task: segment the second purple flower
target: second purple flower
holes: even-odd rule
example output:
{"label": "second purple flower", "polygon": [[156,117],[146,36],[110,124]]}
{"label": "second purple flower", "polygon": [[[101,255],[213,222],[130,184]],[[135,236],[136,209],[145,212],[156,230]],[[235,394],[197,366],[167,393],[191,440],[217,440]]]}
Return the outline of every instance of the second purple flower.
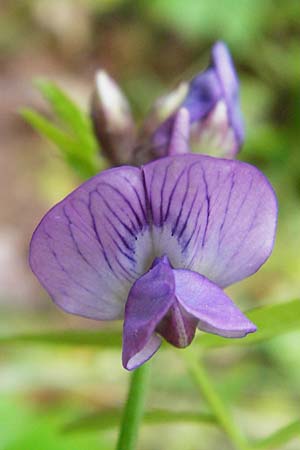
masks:
{"label": "second purple flower", "polygon": [[218,42],[213,47],[211,53],[211,63],[206,70],[198,74],[189,82],[182,82],[175,90],[156,100],[150,112],[138,130],[134,123],[126,97],[117,85],[105,72],[101,71],[96,75],[96,86],[92,104],[92,115],[95,132],[105,154],[113,164],[119,164],[130,163],[139,165],[157,158],[174,154],[174,148],[172,140],[178,114],[184,109],[185,148],[178,148],[178,153],[184,153],[188,147],[197,152],[219,157],[232,158],[237,154],[244,140],[244,129],[242,115],[240,109],[238,78],[229,51],[224,43]]}

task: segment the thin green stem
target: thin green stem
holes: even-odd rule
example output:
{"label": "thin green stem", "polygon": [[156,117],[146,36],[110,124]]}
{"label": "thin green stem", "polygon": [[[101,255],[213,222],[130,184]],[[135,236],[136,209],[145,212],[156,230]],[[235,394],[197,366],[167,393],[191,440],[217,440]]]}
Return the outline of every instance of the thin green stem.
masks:
{"label": "thin green stem", "polygon": [[211,381],[211,378],[205,369],[201,359],[195,357],[195,354],[188,349],[186,349],[183,353],[188,369],[199,389],[206,399],[217,419],[219,423],[237,450],[252,450],[245,438],[240,431],[220,397],[216,391]]}
{"label": "thin green stem", "polygon": [[123,413],[116,450],[135,450],[138,436],[139,427],[143,417],[145,400],[148,383],[150,376],[150,365],[149,362],[134,370],[131,375],[130,384],[127,398]]}

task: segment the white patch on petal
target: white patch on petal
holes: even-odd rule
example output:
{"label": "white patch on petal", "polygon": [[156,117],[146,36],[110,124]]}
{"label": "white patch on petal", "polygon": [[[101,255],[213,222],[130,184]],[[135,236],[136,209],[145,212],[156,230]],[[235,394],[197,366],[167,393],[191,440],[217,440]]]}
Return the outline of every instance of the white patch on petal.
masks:
{"label": "white patch on petal", "polygon": [[142,275],[148,271],[153,261],[156,256],[153,247],[153,241],[151,232],[149,228],[148,228],[137,236],[136,245],[136,249],[135,254],[137,263],[135,267],[136,271]]}
{"label": "white patch on petal", "polygon": [[148,271],[153,262],[156,257],[167,256],[173,268],[182,268],[186,266],[186,259],[182,254],[182,250],[177,237],[172,235],[171,227],[165,223],[163,227],[157,227],[153,226],[152,231],[148,229],[144,232],[138,235],[138,238],[136,242],[136,256],[137,264],[135,268],[141,275]]}
{"label": "white patch on petal", "polygon": [[185,267],[186,259],[182,253],[182,249],[178,241],[177,236],[172,236],[171,226],[165,223],[162,227],[153,227],[152,231],[153,241],[154,257],[159,257],[165,255],[167,256],[173,268],[181,268]]}

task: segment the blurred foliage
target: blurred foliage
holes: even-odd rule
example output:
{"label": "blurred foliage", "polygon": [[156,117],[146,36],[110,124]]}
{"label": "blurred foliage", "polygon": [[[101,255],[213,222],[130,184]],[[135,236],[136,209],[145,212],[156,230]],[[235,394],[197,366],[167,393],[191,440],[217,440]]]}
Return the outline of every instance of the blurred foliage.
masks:
{"label": "blurred foliage", "polygon": [[[207,351],[207,361],[224,401],[230,401],[238,422],[252,438],[269,438],[269,449],[296,450],[300,449],[298,421],[293,422],[299,413],[300,345],[298,301],[288,302],[293,298],[299,298],[300,286],[300,149],[300,95],[299,84],[300,62],[300,2],[296,0],[228,0],[224,1],[164,0],[141,1],[124,0],[26,0],[21,2],[2,0],[0,22],[0,53],[1,75],[6,83],[15,81],[9,95],[21,95],[16,88],[25,84],[26,93],[31,92],[31,80],[39,75],[55,82],[38,81],[39,90],[52,106],[52,112],[33,95],[28,103],[28,93],[12,103],[13,107],[30,103],[22,115],[52,141],[63,143],[63,157],[75,170],[79,178],[90,176],[105,165],[91,136],[88,115],[88,106],[95,70],[102,65],[121,83],[130,98],[139,122],[156,96],[165,92],[178,81],[189,77],[206,66],[209,49],[214,41],[222,39],[230,46],[240,78],[242,102],[246,125],[246,143],[239,157],[256,165],[267,174],[277,193],[279,201],[278,236],[273,256],[258,274],[230,289],[230,293],[245,308],[265,304],[267,316],[261,319],[261,333],[275,323],[285,334],[251,346],[231,346]],[[35,346],[33,330],[25,346],[2,345],[0,363],[0,450],[65,450],[113,448],[116,436],[114,431],[62,433],[63,426],[80,417],[94,417],[96,425],[99,412],[120,410],[128,377],[121,368],[118,335],[108,329],[98,347],[94,345],[76,348],[83,334],[78,328],[93,327],[90,321],[78,319],[72,329],[49,336],[52,341],[74,343],[68,346]],[[169,407],[176,417],[177,411],[187,411],[195,417],[199,414],[199,402],[177,354],[166,351],[155,356],[151,396],[148,401],[149,411]],[[192,424],[144,427],[139,448],[183,450],[231,449],[223,435],[212,427]],[[36,198],[47,208],[55,195],[55,200],[65,194],[66,179],[71,180],[70,173],[58,167],[50,147],[41,139],[35,149],[37,158],[42,157],[40,167],[29,180],[34,185]],[[58,323],[65,329],[70,326],[67,318],[49,306],[49,300],[40,293],[35,296],[42,307],[39,313],[20,315],[17,308],[9,317],[1,310],[1,326],[15,336],[40,327],[40,337],[46,340],[48,328],[54,329]],[[24,153],[31,147],[33,133],[21,136]],[[108,341],[116,347],[106,350],[100,345]],[[17,137],[20,129],[14,125],[11,132]],[[216,338],[203,335],[203,343]],[[201,341],[194,348],[196,359]],[[97,331],[87,330],[86,335],[95,335]],[[86,156],[82,165],[82,150]]]}
{"label": "blurred foliage", "polygon": [[[122,409],[116,409],[110,410],[106,409],[101,411],[95,412],[79,418],[68,424],[64,428],[64,432],[70,433],[87,432],[105,430],[119,426],[122,414]],[[203,423],[216,425],[216,420],[212,415],[203,413],[176,411],[159,409],[161,410],[153,410],[146,412],[145,416],[143,420],[145,424],[152,425],[158,425],[185,423],[185,422],[195,424]]]}
{"label": "blurred foliage", "polygon": [[29,108],[23,108],[20,113],[26,121],[43,136],[47,138],[56,145],[57,149],[61,152],[63,158],[69,165],[81,178],[86,179],[92,177],[105,167],[104,161],[101,162],[98,145],[93,133],[91,120],[64,92],[53,83],[43,80],[39,80],[35,83],[52,108],[56,119],[58,119],[60,126],[56,126],[53,122],[47,119],[42,115]]}
{"label": "blurred foliage", "polygon": [[[257,325],[258,330],[254,333],[249,335],[243,339],[227,339],[216,335],[205,333],[204,336],[200,335],[195,339],[203,349],[208,348],[239,345],[249,345],[263,342],[275,337],[300,329],[300,301],[297,299],[292,301],[279,304],[268,305],[250,310],[246,315],[251,321]],[[113,328],[99,331],[95,330],[74,330],[39,332],[35,333],[12,334],[0,335],[0,345],[17,344],[45,344],[64,345],[87,346],[99,348],[121,348],[122,341],[120,329]]]}

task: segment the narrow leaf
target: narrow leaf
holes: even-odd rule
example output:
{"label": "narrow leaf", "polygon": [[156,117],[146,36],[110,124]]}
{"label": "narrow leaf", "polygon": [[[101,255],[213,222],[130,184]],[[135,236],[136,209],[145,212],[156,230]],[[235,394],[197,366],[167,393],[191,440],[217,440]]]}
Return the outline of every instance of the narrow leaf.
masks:
{"label": "narrow leaf", "polygon": [[50,103],[54,111],[59,118],[73,130],[76,132],[79,129],[84,129],[89,132],[89,123],[86,116],[80,109],[70,98],[70,97],[57,86],[52,82],[42,79],[38,79],[35,83],[43,95],[46,100]]}
{"label": "narrow leaf", "polygon": [[55,114],[61,120],[62,124],[67,126],[74,136],[78,138],[83,145],[82,151],[93,153],[97,152],[97,144],[92,129],[92,125],[88,115],[83,112],[67,94],[52,82],[40,79],[36,81],[36,84],[46,100],[50,103]]}
{"label": "narrow leaf", "polygon": [[[119,426],[122,413],[122,409],[111,409],[97,412],[84,416],[66,425],[63,430],[65,432],[79,432],[98,431],[110,429]],[[153,411],[146,412],[143,419],[144,424],[150,425],[154,425],[178,423],[193,423],[197,424],[201,423],[216,424],[216,421],[213,415],[205,413],[189,412],[181,412],[165,410],[151,410]]]}
{"label": "narrow leaf", "polygon": [[76,144],[73,139],[47,119],[40,114],[29,108],[21,109],[21,114],[24,119],[34,128],[42,135],[47,138],[58,146],[62,150],[64,154],[70,154],[79,152],[79,150],[76,146]]}
{"label": "narrow leaf", "polygon": [[99,171],[99,167],[85,156],[81,145],[43,116],[31,109],[26,108],[21,110],[21,114],[24,119],[28,123],[43,136],[45,137],[55,144],[68,164],[75,169],[80,176],[84,178],[88,178],[94,175]]}
{"label": "narrow leaf", "polygon": [[87,346],[101,348],[101,347],[108,348],[120,348],[122,342],[121,333],[116,331],[100,330],[67,330],[65,331],[57,331],[47,332],[10,335],[0,337],[0,345],[13,344],[22,344],[26,343],[39,344],[50,344],[83,346]]}
{"label": "narrow leaf", "polygon": [[288,442],[297,436],[300,436],[300,421],[299,419],[295,421],[275,432],[268,437],[259,441],[254,444],[254,449],[271,449],[280,448],[284,444]]}
{"label": "narrow leaf", "polygon": [[285,303],[264,306],[251,310],[245,315],[256,325],[258,329],[255,333],[251,334],[244,338],[240,339],[233,339],[223,338],[215,335],[207,334],[199,336],[196,342],[203,347],[219,347],[231,345],[245,345],[258,343],[288,332],[300,329],[300,300],[296,299]]}
{"label": "narrow leaf", "polygon": [[[248,312],[247,315],[258,327],[258,331],[242,339],[228,339],[209,334],[202,334],[195,341],[203,347],[209,348],[214,347],[220,347],[228,345],[245,345],[258,343],[276,336],[300,329],[300,300],[295,300],[290,302],[256,308]],[[121,347],[121,333],[117,331],[97,330],[79,330],[55,331],[40,333],[27,333],[5,336],[0,336],[0,344],[29,343],[42,343],[72,345],[96,346]],[[169,346],[162,346],[163,349]]]}

